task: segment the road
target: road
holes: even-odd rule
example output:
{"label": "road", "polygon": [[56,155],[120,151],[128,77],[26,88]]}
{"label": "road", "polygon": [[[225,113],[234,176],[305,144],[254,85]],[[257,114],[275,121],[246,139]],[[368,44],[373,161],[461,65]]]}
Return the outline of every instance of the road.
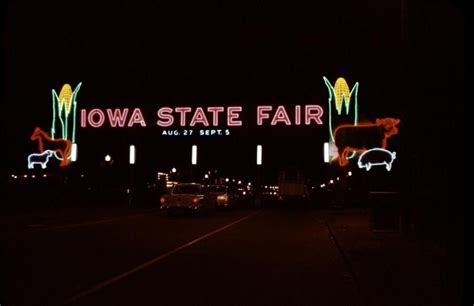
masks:
{"label": "road", "polygon": [[247,209],[221,211],[204,217],[182,216],[170,217],[156,209],[87,221],[63,223],[55,222],[39,227],[23,227],[1,233],[2,305],[230,305],[364,305],[357,289],[357,285],[325,225],[321,220],[318,211],[289,210],[282,208],[267,208],[259,210]]}

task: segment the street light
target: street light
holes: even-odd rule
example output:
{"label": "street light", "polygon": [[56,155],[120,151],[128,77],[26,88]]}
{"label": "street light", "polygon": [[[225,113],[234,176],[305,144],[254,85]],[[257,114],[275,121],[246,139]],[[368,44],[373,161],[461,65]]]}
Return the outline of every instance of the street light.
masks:
{"label": "street light", "polygon": [[135,160],[136,156],[135,146],[134,145],[130,145],[129,150],[129,162],[131,165],[135,164]]}
{"label": "street light", "polygon": [[329,144],[328,142],[324,142],[323,151],[324,149],[324,163],[329,163]]}
{"label": "street light", "polygon": [[204,176],[205,179],[208,179],[209,177],[208,173],[207,175],[206,173]]}
{"label": "street light", "polygon": [[171,170],[172,173],[176,173],[177,171],[177,169],[173,167]]}
{"label": "street light", "polygon": [[192,147],[192,157],[191,159],[192,165],[196,165],[197,163],[197,147],[198,146],[194,145]]}
{"label": "street light", "polygon": [[256,164],[258,165],[262,165],[262,145],[257,145],[257,150],[256,155],[257,153],[256,160]]}
{"label": "street light", "polygon": [[106,162],[110,162],[111,160],[111,156],[108,154],[107,154],[104,159],[105,159]]}
{"label": "street light", "polygon": [[348,173],[348,176],[352,176],[352,172],[350,170]]}
{"label": "street light", "polygon": [[71,153],[71,160],[72,162],[76,162],[77,160],[77,144],[75,143],[72,144]]}

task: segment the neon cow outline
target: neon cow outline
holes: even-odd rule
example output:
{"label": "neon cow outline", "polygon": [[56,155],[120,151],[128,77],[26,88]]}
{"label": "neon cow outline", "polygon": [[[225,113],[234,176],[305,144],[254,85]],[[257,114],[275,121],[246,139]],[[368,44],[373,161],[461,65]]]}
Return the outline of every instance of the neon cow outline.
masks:
{"label": "neon cow outline", "polygon": [[[53,150],[45,150],[44,152],[40,153],[33,153],[28,156],[28,169],[34,169],[34,165],[36,164],[40,164],[42,169],[46,168],[50,158],[53,154]],[[40,160],[32,160],[38,158]]]}
{"label": "neon cow outline", "polygon": [[62,167],[67,166],[70,162],[68,158],[71,152],[72,144],[70,140],[60,139],[52,139],[47,133],[43,131],[38,127],[36,127],[31,137],[31,141],[38,141],[38,151],[42,154],[45,150],[45,142],[48,146],[47,150],[53,151],[54,154],[59,154],[60,158],[62,158],[60,165]]}
{"label": "neon cow outline", "polygon": [[[367,172],[368,171],[370,170],[372,166],[386,165],[385,166],[386,170],[389,171],[391,170],[393,161],[396,159],[396,152],[392,152],[388,150],[381,148],[373,148],[369,150],[367,150],[360,155],[358,161],[358,165],[360,169],[365,168]],[[366,155],[371,153],[372,152],[383,152],[387,154],[385,155],[390,157],[390,162],[385,161],[373,163],[369,161],[369,162],[364,163],[362,160]]]}
{"label": "neon cow outline", "polygon": [[380,148],[385,149],[387,145],[387,139],[394,135],[398,134],[398,130],[397,126],[400,122],[400,119],[393,118],[387,117],[389,118],[376,119],[375,123],[361,123],[356,125],[348,124],[344,124],[337,127],[334,131],[334,137],[335,141],[334,143],[338,150],[338,157],[340,166],[346,166],[349,162],[349,154],[360,153],[367,151],[367,147],[361,147],[345,146],[341,151],[341,147],[337,143],[337,134],[340,130],[345,129],[361,129],[379,127],[383,134],[383,138],[381,139]]}

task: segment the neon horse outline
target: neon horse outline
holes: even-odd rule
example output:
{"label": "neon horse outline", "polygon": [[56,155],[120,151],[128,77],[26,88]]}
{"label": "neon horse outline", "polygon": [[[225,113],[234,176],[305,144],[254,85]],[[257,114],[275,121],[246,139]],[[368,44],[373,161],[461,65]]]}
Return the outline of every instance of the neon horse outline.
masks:
{"label": "neon horse outline", "polygon": [[60,165],[61,167],[68,166],[69,162],[68,156],[70,155],[71,151],[72,144],[70,140],[60,139],[52,139],[47,132],[42,131],[40,127],[36,127],[31,137],[31,141],[38,141],[38,149],[41,154],[45,151],[45,143],[47,146],[47,150],[53,151],[57,154],[62,158]]}

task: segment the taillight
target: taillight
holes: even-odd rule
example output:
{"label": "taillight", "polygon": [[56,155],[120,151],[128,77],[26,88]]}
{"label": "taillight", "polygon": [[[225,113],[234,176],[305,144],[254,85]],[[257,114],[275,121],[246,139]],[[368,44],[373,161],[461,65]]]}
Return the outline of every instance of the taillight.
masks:
{"label": "taillight", "polygon": [[160,203],[163,204],[165,203],[165,198],[163,197],[160,198]]}
{"label": "taillight", "polygon": [[198,198],[193,198],[193,203],[196,204],[200,201],[199,200]]}

